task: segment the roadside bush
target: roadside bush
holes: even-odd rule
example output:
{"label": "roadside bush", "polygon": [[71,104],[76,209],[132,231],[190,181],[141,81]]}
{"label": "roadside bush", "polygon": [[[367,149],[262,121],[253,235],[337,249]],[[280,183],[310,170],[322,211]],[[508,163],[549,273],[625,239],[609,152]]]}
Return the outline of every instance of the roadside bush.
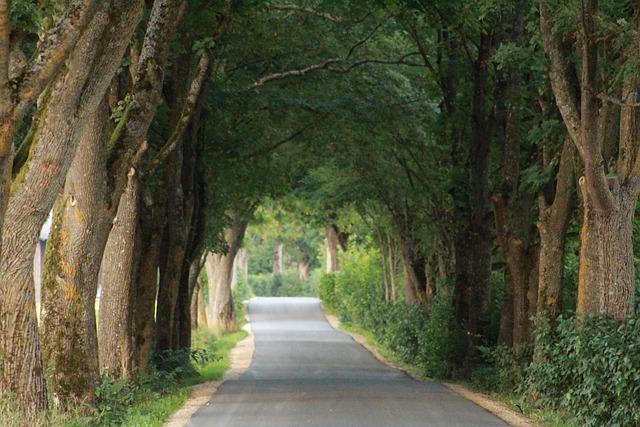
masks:
{"label": "roadside bush", "polygon": [[341,257],[342,266],[340,272],[324,275],[320,282],[320,296],[324,304],[339,315],[342,321],[354,324],[367,330],[382,344],[390,350],[403,362],[413,364],[423,369],[428,376],[442,378],[451,376],[453,363],[458,359],[466,346],[464,334],[455,324],[453,303],[450,296],[438,295],[430,305],[427,312],[422,304],[409,305],[404,302],[385,302],[382,281],[383,275],[379,251],[353,247]]}
{"label": "roadside bush", "polygon": [[484,390],[502,392],[507,392],[522,391],[522,386],[525,381],[528,367],[531,361],[532,353],[532,345],[523,345],[515,353],[511,347],[503,345],[499,345],[495,347],[478,347],[478,351],[486,364],[474,370],[471,376],[471,381],[478,387]]}
{"label": "roadside bush", "polygon": [[427,318],[424,327],[418,337],[419,346],[418,363],[428,376],[438,378],[448,378],[452,376],[454,367],[461,365],[466,349],[466,336],[464,331],[460,328],[455,320],[455,311],[451,295],[439,294],[431,301]]}
{"label": "roadside bush", "polygon": [[573,414],[583,426],[623,426],[640,425],[640,316],[636,314],[621,324],[610,318],[601,315],[582,318],[578,320],[574,317],[560,318],[555,332],[545,321],[537,321],[536,336],[540,352],[527,371],[526,390],[539,404],[565,410]]}
{"label": "roadside bush", "polygon": [[331,311],[335,312],[339,310],[339,302],[336,297],[335,291],[335,287],[336,283],[335,273],[327,273],[322,275],[319,282],[319,296],[323,303],[326,308]]}

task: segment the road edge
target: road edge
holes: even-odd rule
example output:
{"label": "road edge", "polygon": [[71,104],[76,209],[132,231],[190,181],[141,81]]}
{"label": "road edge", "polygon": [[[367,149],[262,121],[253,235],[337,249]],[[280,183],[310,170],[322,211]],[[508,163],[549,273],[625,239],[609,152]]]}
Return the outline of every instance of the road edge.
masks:
{"label": "road edge", "polygon": [[[445,387],[464,398],[471,401],[482,408],[493,414],[513,427],[539,427],[539,425],[527,417],[514,411],[504,403],[491,398],[487,395],[479,392],[474,391],[462,385],[449,383],[440,383]],[[348,335],[368,351],[379,361],[387,366],[401,371],[416,381],[423,381],[427,380],[424,376],[406,369],[385,358],[376,347],[369,343],[366,337],[360,334],[342,328],[340,320],[334,315],[328,313],[323,309],[324,315],[328,323],[335,329]]]}
{"label": "road edge", "polygon": [[211,381],[195,385],[191,387],[191,395],[182,407],[171,416],[168,421],[163,424],[163,427],[182,427],[186,426],[195,412],[210,401],[225,381],[238,379],[250,366],[255,348],[254,335],[249,321],[241,328],[247,332],[247,336],[236,344],[229,354],[230,366],[222,380]]}

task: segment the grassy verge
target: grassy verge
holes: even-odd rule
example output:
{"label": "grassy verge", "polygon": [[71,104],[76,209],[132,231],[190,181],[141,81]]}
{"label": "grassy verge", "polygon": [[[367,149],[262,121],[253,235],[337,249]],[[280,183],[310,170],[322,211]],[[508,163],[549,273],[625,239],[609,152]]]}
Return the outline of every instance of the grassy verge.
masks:
{"label": "grassy verge", "polygon": [[127,413],[122,425],[134,427],[159,427],[186,402],[190,395],[190,386],[201,383],[214,380],[221,380],[230,366],[230,350],[247,335],[244,331],[234,332],[217,337],[207,329],[201,329],[194,334],[192,349],[199,350],[212,351],[214,357],[206,363],[196,364],[193,372],[179,379],[177,386],[158,398],[146,399],[134,405]]}
{"label": "grassy verge", "polygon": [[19,408],[8,399],[0,397],[0,427],[23,427],[28,425],[35,427],[91,427],[114,426],[143,427],[159,427],[186,402],[191,393],[190,386],[213,380],[221,380],[230,366],[230,353],[232,348],[247,335],[243,330],[216,337],[210,330],[202,328],[193,334],[192,354],[201,355],[191,366],[180,366],[170,371],[155,371],[141,377],[138,385],[125,380],[113,381],[103,381],[97,388],[98,402],[96,408],[91,408],[92,416],[78,416],[82,408],[70,413],[61,413],[54,411],[41,415],[36,419],[26,419]]}
{"label": "grassy verge", "polygon": [[[465,381],[450,380],[450,382],[463,385],[474,391],[483,393],[495,400],[500,401],[506,404],[515,411],[522,413],[540,425],[550,427],[579,427],[578,423],[572,420],[568,414],[562,414],[554,410],[536,407],[528,403],[522,396],[511,393],[500,393],[492,392],[478,388],[476,385]],[[415,377],[425,380],[438,381],[437,379],[427,377],[420,368],[402,361],[395,352],[379,342],[374,335],[368,330],[353,324],[340,322],[340,329],[363,336],[366,340],[368,344],[375,348],[385,359],[397,367],[412,374]],[[334,315],[336,314],[326,311],[330,314]]]}

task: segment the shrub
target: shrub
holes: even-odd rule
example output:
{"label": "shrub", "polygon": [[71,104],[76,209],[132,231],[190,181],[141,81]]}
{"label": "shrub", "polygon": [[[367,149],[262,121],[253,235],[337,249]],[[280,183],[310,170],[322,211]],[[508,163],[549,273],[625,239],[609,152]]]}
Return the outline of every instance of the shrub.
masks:
{"label": "shrub", "polygon": [[100,426],[117,425],[121,425],[127,414],[128,409],[137,399],[137,395],[139,388],[133,382],[126,378],[113,379],[108,375],[104,375],[95,390],[97,414],[96,412],[95,424]]}
{"label": "shrub", "polygon": [[560,318],[554,332],[545,321],[537,321],[536,336],[539,352],[527,372],[526,391],[540,403],[562,409],[574,414],[580,423],[587,426],[614,425],[640,425],[640,316],[636,314],[621,324],[610,318],[600,315],[581,318]]}
{"label": "shrub", "polygon": [[328,273],[323,275],[320,279],[319,286],[319,296],[325,307],[331,311],[338,311],[339,303],[336,296],[335,291],[336,280],[335,279],[335,273]]}
{"label": "shrub", "polygon": [[455,311],[451,295],[439,294],[430,302],[428,316],[423,328],[420,332],[418,341],[420,350],[418,356],[418,362],[428,376],[439,378],[447,378],[452,376],[454,366],[461,364],[466,348],[466,337],[464,331],[458,325],[455,318]]}
{"label": "shrub", "polygon": [[431,377],[450,377],[452,363],[458,359],[466,346],[463,332],[456,325],[451,296],[437,296],[428,308],[428,314],[423,305],[409,305],[404,302],[385,302],[382,281],[383,274],[378,250],[365,249],[355,246],[341,257],[342,266],[340,272],[324,275],[320,282],[320,296],[326,306],[337,313],[343,322],[350,322],[371,332],[377,340],[392,351],[401,361],[419,366]]}

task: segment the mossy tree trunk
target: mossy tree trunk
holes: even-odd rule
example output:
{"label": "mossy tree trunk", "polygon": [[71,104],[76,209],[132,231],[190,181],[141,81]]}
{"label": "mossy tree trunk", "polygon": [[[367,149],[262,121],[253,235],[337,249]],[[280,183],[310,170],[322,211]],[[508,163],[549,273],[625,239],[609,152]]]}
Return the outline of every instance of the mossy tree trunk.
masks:
{"label": "mossy tree trunk", "polygon": [[63,193],[56,204],[51,236],[47,244],[43,288],[43,334],[46,338],[43,342],[45,362],[50,370],[49,385],[56,404],[61,406],[92,400],[94,386],[98,380],[98,351],[96,330],[95,303],[100,262],[110,227],[104,211],[105,182],[104,167],[106,152],[103,147],[108,115],[107,108],[103,105],[92,122],[85,129],[80,147],[69,172]]}
{"label": "mossy tree trunk", "polygon": [[131,168],[128,177],[128,183],[119,205],[118,212],[109,236],[102,260],[102,292],[99,309],[100,321],[98,331],[99,357],[100,369],[115,377],[125,377],[136,378],[135,356],[135,346],[133,328],[133,316],[135,304],[135,289],[134,284],[139,257],[136,248],[139,248],[138,221],[140,197],[140,183],[136,169]]}
{"label": "mossy tree trunk", "polygon": [[[563,144],[553,195],[549,197],[543,192],[538,196],[539,218],[537,225],[540,238],[538,304],[538,313],[542,314],[553,323],[562,310],[563,273],[564,269],[566,236],[567,230],[571,219],[575,196],[575,149],[570,139],[566,138]],[[549,164],[549,155],[542,154],[547,159],[544,163]]]}
{"label": "mossy tree trunk", "polygon": [[[101,5],[68,60],[66,72],[58,76],[42,101],[46,106],[46,111],[42,111],[31,145],[29,159],[22,167],[12,185],[12,194],[8,204],[3,230],[0,275],[0,319],[9,319],[0,328],[0,352],[3,358],[0,386],[15,393],[25,408],[42,409],[46,404],[44,381],[44,369],[37,330],[32,276],[34,249],[40,229],[62,188],[77,147],[86,126],[92,120],[117,68],[141,13],[135,13],[142,3],[121,1]],[[5,314],[3,310],[10,310],[11,314]]]}

